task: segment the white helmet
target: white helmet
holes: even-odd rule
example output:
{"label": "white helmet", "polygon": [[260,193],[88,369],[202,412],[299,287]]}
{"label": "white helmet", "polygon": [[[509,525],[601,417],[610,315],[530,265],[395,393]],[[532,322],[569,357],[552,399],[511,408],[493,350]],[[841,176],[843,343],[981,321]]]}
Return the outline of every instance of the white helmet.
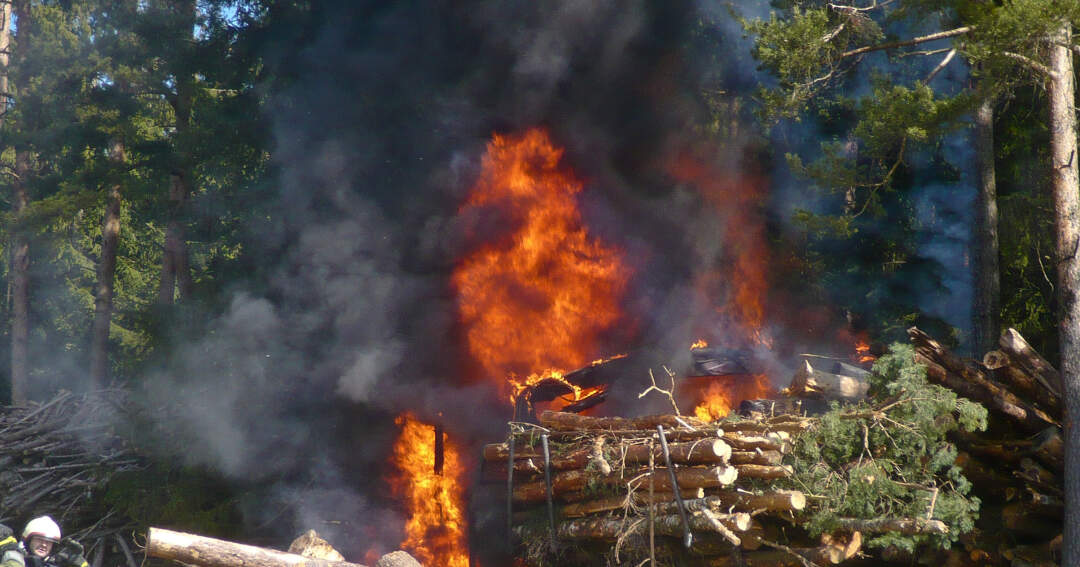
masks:
{"label": "white helmet", "polygon": [[54,543],[58,543],[61,538],[61,531],[59,525],[48,516],[42,516],[33,519],[26,524],[22,534],[22,539],[25,543],[32,537],[36,536],[45,539]]}

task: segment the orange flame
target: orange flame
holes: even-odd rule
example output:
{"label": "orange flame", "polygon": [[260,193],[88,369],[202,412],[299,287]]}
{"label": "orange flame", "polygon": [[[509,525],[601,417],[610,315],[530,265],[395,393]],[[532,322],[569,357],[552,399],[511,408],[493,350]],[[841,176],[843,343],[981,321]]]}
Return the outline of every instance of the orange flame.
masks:
{"label": "orange flame", "polygon": [[[697,276],[695,287],[703,302],[712,305],[724,323],[725,335],[709,337],[718,343],[742,347],[749,345],[771,346],[772,340],[765,328],[765,299],[768,288],[768,258],[763,217],[759,212],[763,185],[755,178],[737,179],[711,165],[709,160],[685,153],[674,163],[673,174],[679,180],[694,185],[705,200],[713,205],[724,221],[722,267],[709,270]],[[741,400],[765,397],[774,391],[766,375],[755,375],[745,379],[717,379],[708,381],[707,386],[698,388],[701,402],[695,409],[695,415],[703,419],[714,420],[726,416]],[[699,340],[690,349],[707,347],[705,340]],[[716,326],[716,321],[705,321],[704,326]]]}
{"label": "orange flame", "polygon": [[469,563],[467,549],[464,504],[465,471],[459,448],[444,436],[444,457],[442,474],[435,474],[435,439],[433,426],[422,423],[407,411],[394,421],[402,429],[393,449],[393,462],[400,475],[390,481],[395,496],[404,500],[409,516],[405,525],[406,538],[400,546],[414,555],[422,564],[434,567],[467,567]]}
{"label": "orange flame", "polygon": [[708,342],[703,339],[699,339],[693,343],[690,348],[692,350],[697,349],[708,348]]}
{"label": "orange flame", "polygon": [[502,212],[514,221],[513,229],[498,241],[485,243],[462,260],[452,275],[452,284],[457,293],[459,312],[468,350],[489,380],[496,381],[512,402],[527,386],[545,379],[563,380],[561,369],[579,368],[593,358],[600,347],[599,337],[621,318],[620,302],[629,273],[619,250],[587,234],[576,199],[583,185],[561,162],[562,153],[543,130],[533,129],[519,136],[495,136],[488,145],[481,172],[461,212]]}
{"label": "orange flame", "polygon": [[855,349],[856,352],[853,358],[860,363],[869,363],[875,361],[877,357],[871,354],[870,353],[870,344],[864,339],[860,339],[856,342]]}
{"label": "orange flame", "polygon": [[703,400],[694,410],[695,416],[706,421],[714,421],[728,416],[736,404],[744,400],[767,398],[776,393],[767,375],[759,374],[754,375],[720,378],[709,380],[702,393]]}

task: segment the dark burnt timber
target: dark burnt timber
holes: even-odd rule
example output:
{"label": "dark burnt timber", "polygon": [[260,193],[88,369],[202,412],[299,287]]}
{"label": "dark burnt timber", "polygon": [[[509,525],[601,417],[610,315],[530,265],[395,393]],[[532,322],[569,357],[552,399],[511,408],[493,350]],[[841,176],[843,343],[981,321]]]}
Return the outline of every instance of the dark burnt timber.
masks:
{"label": "dark burnt timber", "polygon": [[755,359],[751,351],[744,349],[736,349],[712,347],[691,348],[692,359],[690,368],[687,373],[688,377],[718,376],[756,374],[764,373],[764,369]]}

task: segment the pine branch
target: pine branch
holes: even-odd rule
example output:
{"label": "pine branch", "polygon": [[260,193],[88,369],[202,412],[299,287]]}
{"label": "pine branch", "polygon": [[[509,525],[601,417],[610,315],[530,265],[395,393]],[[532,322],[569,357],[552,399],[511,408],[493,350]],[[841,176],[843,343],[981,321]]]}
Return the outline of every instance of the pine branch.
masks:
{"label": "pine branch", "polygon": [[906,40],[871,46],[866,46],[845,52],[839,57],[844,58],[851,57],[874,51],[894,49],[957,36],[965,34],[975,29],[974,26],[964,26],[962,27],[927,35]]}
{"label": "pine branch", "polygon": [[1021,54],[1013,52],[1003,52],[1002,55],[1008,58],[1016,60],[1047,78],[1053,78],[1057,75],[1052,70],[1039,62]]}

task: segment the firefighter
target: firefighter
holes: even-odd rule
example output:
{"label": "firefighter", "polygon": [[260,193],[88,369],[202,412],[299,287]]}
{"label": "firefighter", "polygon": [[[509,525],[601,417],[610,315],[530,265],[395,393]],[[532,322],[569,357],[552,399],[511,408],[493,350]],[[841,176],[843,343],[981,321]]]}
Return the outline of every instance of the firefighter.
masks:
{"label": "firefighter", "polygon": [[29,521],[23,530],[21,541],[17,541],[11,529],[0,523],[0,567],[88,567],[81,544],[70,538],[61,538],[60,526],[48,516],[40,516]]}

